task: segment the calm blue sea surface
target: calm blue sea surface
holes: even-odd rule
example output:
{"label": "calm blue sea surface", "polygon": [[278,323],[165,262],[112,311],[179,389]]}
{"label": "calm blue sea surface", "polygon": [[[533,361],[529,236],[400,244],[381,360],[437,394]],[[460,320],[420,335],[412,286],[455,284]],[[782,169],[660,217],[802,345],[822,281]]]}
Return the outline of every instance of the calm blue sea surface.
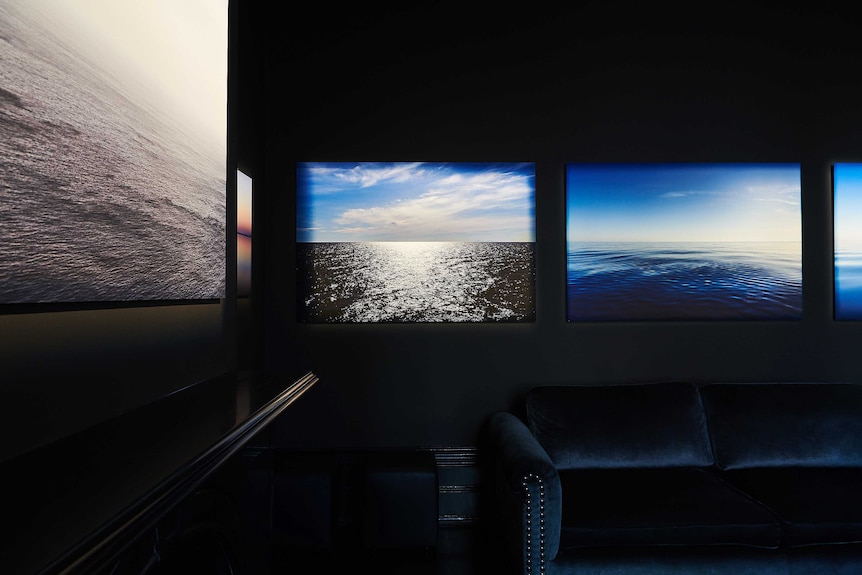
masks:
{"label": "calm blue sea surface", "polygon": [[862,246],[849,246],[848,249],[843,249],[836,251],[835,260],[835,319],[862,319]]}
{"label": "calm blue sea surface", "polygon": [[339,242],[335,243],[297,243],[297,255],[301,319],[312,323],[407,322],[521,322],[534,320],[534,243],[525,242]]}
{"label": "calm blue sea surface", "polygon": [[567,318],[571,321],[690,319],[800,319],[802,311],[802,283],[801,244],[797,242],[678,242],[672,243],[626,242],[599,243],[573,242],[568,245],[567,294]]}

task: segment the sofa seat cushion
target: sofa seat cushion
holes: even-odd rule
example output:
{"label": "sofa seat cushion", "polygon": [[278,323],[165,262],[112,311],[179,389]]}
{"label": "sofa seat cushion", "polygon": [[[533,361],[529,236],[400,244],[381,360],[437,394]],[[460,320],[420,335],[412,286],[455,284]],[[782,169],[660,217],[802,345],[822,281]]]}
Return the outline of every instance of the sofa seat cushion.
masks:
{"label": "sofa seat cushion", "polygon": [[779,547],[781,530],[778,520],[767,510],[719,478],[707,468],[656,468],[652,469],[600,469],[564,471],[560,473],[563,497],[560,549],[569,548],[612,545],[742,545],[767,548]]}
{"label": "sofa seat cushion", "polygon": [[862,468],[809,468],[799,467],[743,469],[723,473],[726,480],[748,493],[773,511],[782,522],[785,544],[790,547],[832,543],[851,543],[862,542]]}

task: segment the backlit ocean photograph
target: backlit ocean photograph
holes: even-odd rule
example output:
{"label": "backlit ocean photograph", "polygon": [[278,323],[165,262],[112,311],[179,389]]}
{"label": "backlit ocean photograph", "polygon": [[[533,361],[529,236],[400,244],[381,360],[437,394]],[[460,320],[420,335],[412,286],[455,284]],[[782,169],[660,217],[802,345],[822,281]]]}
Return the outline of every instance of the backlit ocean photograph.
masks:
{"label": "backlit ocean photograph", "polygon": [[0,304],[200,300],[224,297],[226,285],[226,177],[228,0],[1,0],[0,5],[0,283]]}
{"label": "backlit ocean photograph", "polygon": [[566,164],[567,318],[568,322],[587,321],[686,320],[798,320],[802,317],[801,171],[798,163],[702,163],[608,164],[570,163]]}
{"label": "backlit ocean photograph", "polygon": [[299,162],[296,170],[298,319],[308,323],[494,323],[535,321],[535,172],[534,163],[422,162]]}
{"label": "backlit ocean photograph", "polygon": [[833,167],[834,273],[834,316],[836,320],[862,320],[862,163],[835,163]]}
{"label": "backlit ocean photograph", "polygon": [[237,199],[236,203],[237,211],[237,297],[251,297],[252,235],[253,179],[242,171],[237,170]]}

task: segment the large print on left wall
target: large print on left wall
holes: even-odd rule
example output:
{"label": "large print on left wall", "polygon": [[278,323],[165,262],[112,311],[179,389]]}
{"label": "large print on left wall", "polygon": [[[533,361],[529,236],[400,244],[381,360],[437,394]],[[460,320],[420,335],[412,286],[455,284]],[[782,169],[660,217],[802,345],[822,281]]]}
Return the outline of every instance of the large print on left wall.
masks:
{"label": "large print on left wall", "polygon": [[3,0],[0,4],[0,250],[0,304],[20,304],[212,300],[226,296],[226,245],[228,0]]}
{"label": "large print on left wall", "polygon": [[298,314],[300,321],[311,323],[387,323],[530,322],[535,320],[535,167],[533,163],[421,162],[301,162],[296,165]]}

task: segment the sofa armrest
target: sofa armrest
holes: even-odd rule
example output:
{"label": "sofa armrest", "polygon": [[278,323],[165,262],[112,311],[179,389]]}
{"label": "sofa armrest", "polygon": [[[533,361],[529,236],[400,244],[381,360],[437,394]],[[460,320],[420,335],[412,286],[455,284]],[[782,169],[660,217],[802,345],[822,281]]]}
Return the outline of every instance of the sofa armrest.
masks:
{"label": "sofa armrest", "polygon": [[491,415],[487,422],[488,439],[495,462],[495,499],[500,531],[506,542],[505,547],[515,553],[522,566],[521,573],[538,575],[545,572],[545,562],[555,558],[559,548],[561,521],[561,488],[559,476],[553,462],[522,420],[510,412],[498,412]]}

